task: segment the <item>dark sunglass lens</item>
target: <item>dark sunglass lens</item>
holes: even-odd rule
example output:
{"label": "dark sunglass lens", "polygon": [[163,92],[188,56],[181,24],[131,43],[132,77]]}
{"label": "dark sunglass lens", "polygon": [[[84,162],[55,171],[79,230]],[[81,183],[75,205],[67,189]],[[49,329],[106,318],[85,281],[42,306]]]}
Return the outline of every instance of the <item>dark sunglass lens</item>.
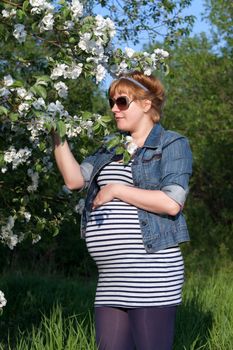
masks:
{"label": "dark sunglass lens", "polygon": [[112,109],[115,103],[115,101],[111,98],[109,98],[109,104],[111,109]]}
{"label": "dark sunglass lens", "polygon": [[126,98],[127,97],[120,97],[116,99],[116,103],[119,108],[127,108],[128,106],[128,102]]}

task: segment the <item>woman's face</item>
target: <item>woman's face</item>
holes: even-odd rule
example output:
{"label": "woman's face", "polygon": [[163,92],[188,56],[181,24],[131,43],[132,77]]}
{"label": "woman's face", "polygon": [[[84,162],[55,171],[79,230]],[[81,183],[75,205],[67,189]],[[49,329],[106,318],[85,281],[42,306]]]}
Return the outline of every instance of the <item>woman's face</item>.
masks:
{"label": "woman's face", "polygon": [[117,91],[113,97],[113,101],[117,100],[117,98],[125,96],[129,101],[129,105],[127,109],[123,110],[122,110],[120,105],[118,106],[116,102],[111,109],[114,114],[115,119],[117,126],[119,130],[128,132],[132,133],[140,129],[140,128],[143,124],[148,116],[145,115],[145,109],[143,106],[143,101],[134,99],[135,98],[131,97],[124,93],[118,94]]}

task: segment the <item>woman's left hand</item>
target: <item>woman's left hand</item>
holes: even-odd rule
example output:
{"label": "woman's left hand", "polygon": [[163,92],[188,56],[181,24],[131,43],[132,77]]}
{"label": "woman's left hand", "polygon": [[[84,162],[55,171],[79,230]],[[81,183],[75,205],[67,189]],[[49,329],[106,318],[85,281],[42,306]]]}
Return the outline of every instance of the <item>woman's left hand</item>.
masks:
{"label": "woman's left hand", "polygon": [[97,194],[94,200],[93,199],[92,209],[95,209],[108,202],[114,200],[112,199],[117,198],[117,190],[118,186],[122,186],[121,184],[113,183],[112,184],[108,184],[103,187]]}

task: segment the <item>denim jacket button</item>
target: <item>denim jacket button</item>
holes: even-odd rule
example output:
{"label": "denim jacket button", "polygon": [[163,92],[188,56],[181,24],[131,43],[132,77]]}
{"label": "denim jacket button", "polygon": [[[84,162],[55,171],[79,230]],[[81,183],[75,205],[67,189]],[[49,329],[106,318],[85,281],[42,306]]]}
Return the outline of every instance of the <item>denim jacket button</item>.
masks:
{"label": "denim jacket button", "polygon": [[148,249],[152,248],[152,244],[147,244],[147,248],[150,248]]}
{"label": "denim jacket button", "polygon": [[147,222],[146,221],[142,221],[142,225],[145,226],[147,225]]}

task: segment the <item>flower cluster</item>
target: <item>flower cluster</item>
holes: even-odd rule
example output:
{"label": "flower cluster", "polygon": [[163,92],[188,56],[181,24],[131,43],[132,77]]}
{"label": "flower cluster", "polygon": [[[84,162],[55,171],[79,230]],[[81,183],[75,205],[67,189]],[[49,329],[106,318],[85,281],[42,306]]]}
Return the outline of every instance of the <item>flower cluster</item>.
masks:
{"label": "flower cluster", "polygon": [[[17,168],[20,164],[27,162],[29,157],[30,157],[32,152],[27,147],[23,148],[22,148],[17,151],[16,150],[14,146],[11,146],[4,154],[4,159],[5,163],[12,163],[12,168],[13,170]],[[6,172],[6,168],[4,168],[3,167],[2,172]]]}
{"label": "flower cluster", "polygon": [[[168,53],[160,49],[155,50],[152,54],[145,52],[136,52],[129,47],[124,50],[114,49],[112,43],[116,32],[114,24],[110,18],[106,18],[100,15],[92,16],[85,16],[85,10],[80,0],[62,1],[57,7],[53,1],[45,0],[23,0],[15,2],[3,1],[1,7],[0,20],[4,28],[2,37],[6,46],[11,45],[9,50],[3,51],[0,63],[0,114],[1,118],[0,135],[4,141],[0,155],[1,191],[4,191],[8,205],[12,210],[10,215],[7,209],[0,212],[2,225],[0,229],[0,241],[12,249],[27,236],[28,229],[21,233],[22,227],[31,227],[31,233],[33,244],[39,240],[48,221],[43,215],[48,212],[54,225],[59,225],[61,219],[53,213],[47,194],[39,197],[38,188],[44,195],[43,188],[50,189],[54,183],[54,176],[52,154],[52,147],[49,135],[50,131],[55,130],[62,137],[74,138],[78,136],[80,143],[88,144],[90,138],[95,141],[110,133],[109,125],[113,119],[109,116],[102,116],[84,111],[74,110],[74,104],[70,98],[74,82],[78,85],[80,80],[89,79],[99,84],[105,79],[107,73],[111,74],[114,78],[120,74],[137,68],[147,74],[164,66]],[[125,140],[119,139],[119,149],[125,153],[125,159],[136,150],[129,138]],[[75,208],[76,212],[81,212],[83,205],[82,200]],[[11,171],[14,171],[15,183],[11,181]],[[37,200],[41,204],[40,208],[35,204]],[[0,293],[0,309],[3,304]],[[85,148],[80,150],[85,154]],[[32,210],[39,210],[36,214]]]}
{"label": "flower cluster", "polygon": [[18,237],[15,233],[14,235],[12,228],[13,229],[15,222],[15,218],[11,216],[9,216],[8,219],[7,224],[1,227],[0,240],[10,248],[11,250],[17,245],[18,241]]}
{"label": "flower cluster", "polygon": [[[112,65],[110,65],[110,71],[112,74],[117,76],[124,73],[134,70],[138,70],[143,71],[145,75],[150,75],[156,70],[167,67],[165,63],[166,58],[168,58],[169,54],[168,52],[162,49],[154,49],[153,53],[143,52],[136,52],[131,48],[125,48],[125,52],[120,49],[116,50],[115,54],[115,58]],[[117,59],[121,62],[118,64],[114,63]]]}
{"label": "flower cluster", "polygon": [[3,292],[1,290],[0,293],[0,311],[7,303],[7,301],[5,297]]}
{"label": "flower cluster", "polygon": [[30,178],[31,178],[32,182],[32,184],[27,187],[28,192],[33,192],[37,190],[38,186],[39,174],[37,172],[33,172],[33,170],[32,169],[28,169],[27,173]]}

